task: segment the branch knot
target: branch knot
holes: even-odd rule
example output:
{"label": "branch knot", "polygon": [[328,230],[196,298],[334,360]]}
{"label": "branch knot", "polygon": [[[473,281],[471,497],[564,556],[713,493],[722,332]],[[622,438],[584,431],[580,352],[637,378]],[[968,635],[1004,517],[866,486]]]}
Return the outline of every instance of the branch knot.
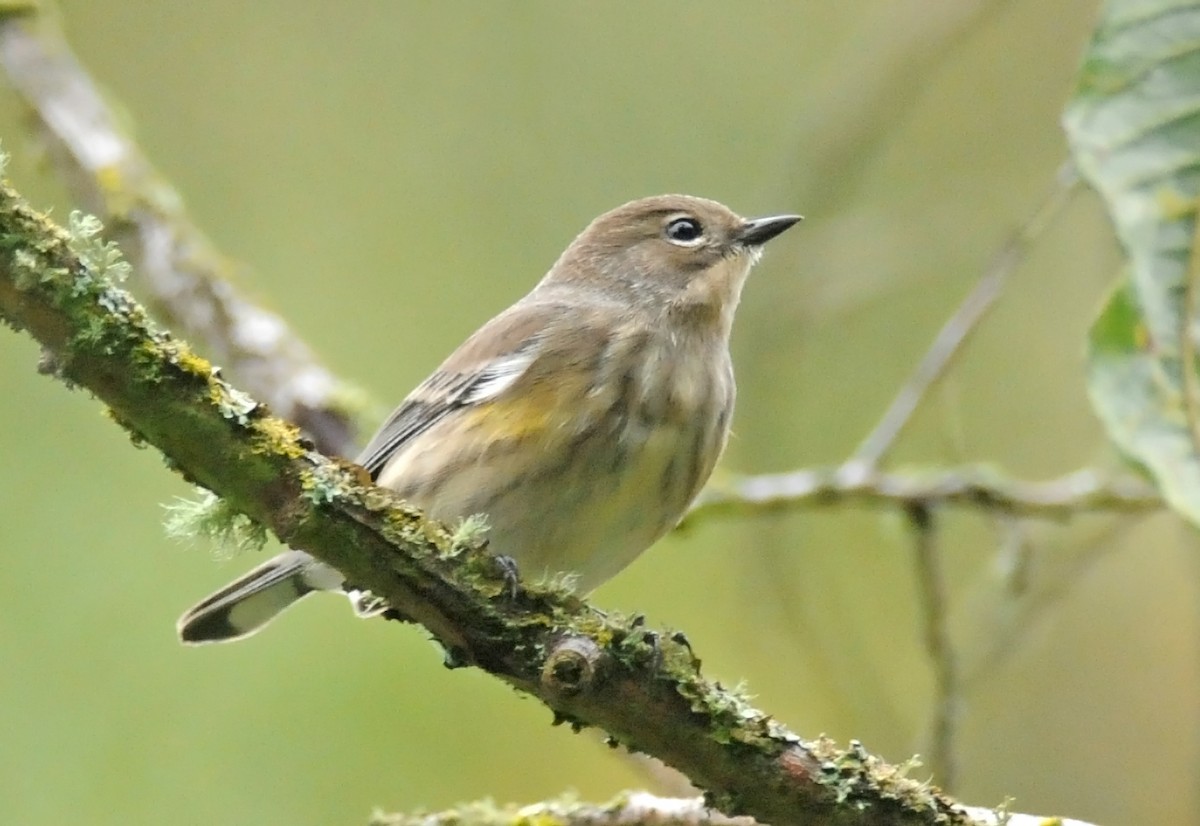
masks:
{"label": "branch knot", "polygon": [[541,672],[542,685],[549,691],[560,696],[571,696],[593,689],[602,677],[607,657],[598,644],[587,636],[571,636],[559,639],[549,651]]}

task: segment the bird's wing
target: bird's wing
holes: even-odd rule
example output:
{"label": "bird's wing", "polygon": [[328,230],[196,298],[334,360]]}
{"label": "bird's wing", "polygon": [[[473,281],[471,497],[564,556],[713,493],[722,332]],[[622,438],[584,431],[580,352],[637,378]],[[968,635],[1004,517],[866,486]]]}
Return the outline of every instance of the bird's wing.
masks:
{"label": "bird's wing", "polygon": [[375,478],[391,457],[413,439],[453,411],[493,399],[519,379],[538,357],[540,340],[546,324],[559,317],[562,308],[543,303],[523,303],[513,306],[483,326],[465,342],[427,379],[412,392],[389,417],[359,455],[357,461]]}

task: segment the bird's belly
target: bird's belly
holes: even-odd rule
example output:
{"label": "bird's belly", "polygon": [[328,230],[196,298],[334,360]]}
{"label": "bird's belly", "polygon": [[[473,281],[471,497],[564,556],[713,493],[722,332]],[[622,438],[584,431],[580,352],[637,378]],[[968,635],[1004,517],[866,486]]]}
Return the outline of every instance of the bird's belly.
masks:
{"label": "bird's belly", "polygon": [[570,573],[577,588],[585,593],[613,576],[675,525],[709,473],[725,439],[717,416],[706,411],[683,422],[627,423],[619,433],[596,431],[531,449],[496,453],[492,458],[481,452],[477,461],[442,479],[436,489],[401,491],[404,496],[437,519],[452,524],[468,515],[486,514],[490,552],[514,558],[523,578],[531,580],[559,573]]}
{"label": "bird's belly", "polygon": [[[510,501],[497,501],[492,508],[495,548],[516,558],[526,576],[565,571],[575,575],[578,589],[587,592],[620,571],[676,524],[694,494],[687,478],[701,432],[682,432],[672,425],[621,439],[596,439],[581,446],[561,478],[538,480],[537,489]],[[534,513],[524,506],[532,500]]]}

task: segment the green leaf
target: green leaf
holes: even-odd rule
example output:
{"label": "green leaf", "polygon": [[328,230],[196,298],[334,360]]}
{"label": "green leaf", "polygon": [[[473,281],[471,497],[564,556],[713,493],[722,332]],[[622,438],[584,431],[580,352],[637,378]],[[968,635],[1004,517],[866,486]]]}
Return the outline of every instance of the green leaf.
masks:
{"label": "green leaf", "polygon": [[1154,479],[1170,506],[1194,523],[1200,525],[1200,463],[1197,459],[1195,440],[1185,414],[1180,386],[1181,364],[1178,358],[1164,357],[1149,348],[1149,339],[1131,280],[1123,279],[1111,294],[1089,332],[1088,389],[1095,410],[1119,449]]}
{"label": "green leaf", "polygon": [[1200,3],[1195,0],[1108,0],[1082,66],[1077,89],[1064,114],[1064,126],[1079,173],[1102,195],[1129,261],[1129,273],[1115,289],[1089,332],[1088,381],[1092,404],[1116,445],[1151,474],[1169,503],[1194,523],[1200,525],[1200,458],[1196,436],[1186,414],[1184,373],[1185,347],[1193,347],[1194,336],[1185,336],[1189,290],[1200,290],[1200,277],[1192,260],[1200,182]]}

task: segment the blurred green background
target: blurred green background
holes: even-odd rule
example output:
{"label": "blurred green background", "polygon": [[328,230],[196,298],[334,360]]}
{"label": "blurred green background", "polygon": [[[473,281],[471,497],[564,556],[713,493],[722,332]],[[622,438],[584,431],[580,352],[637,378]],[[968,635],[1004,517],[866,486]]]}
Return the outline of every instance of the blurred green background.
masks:
{"label": "blurred green background", "polygon": [[[123,109],[143,145],[219,247],[249,264],[240,287],[283,314],[337,373],[364,387],[383,414],[471,330],[526,291],[590,217],[633,197],[676,190],[723,200],[745,214],[799,210],[809,219],[775,244],[749,285],[734,337],[740,401],[725,471],[765,472],[840,461],[856,446],[1009,231],[1029,215],[1067,154],[1057,120],[1098,9],[1087,0],[895,0],[774,3],[359,2],[59,0],[63,24],[79,56]],[[550,712],[476,671],[448,672],[418,629],[356,622],[340,599],[313,600],[246,644],[187,651],[174,640],[180,611],[254,562],[169,543],[161,530],[162,504],[191,491],[149,450],[135,450],[92,400],[35,374],[37,349],[26,336],[0,333],[3,576],[0,585],[0,822],[362,824],[374,807],[408,810],[487,796],[524,803],[573,789],[590,800],[655,782],[595,736],[550,727]],[[1025,595],[1001,595],[998,546],[1011,535],[980,514],[949,511],[939,523],[954,639],[967,677],[955,747],[958,796],[982,806],[1016,797],[1015,809],[1120,824],[1198,820],[1196,537],[1175,518],[1091,518],[1021,529],[1034,554]],[[758,703],[806,736],[854,737],[894,762],[927,749],[932,680],[917,609],[911,538],[901,517],[885,510],[833,508],[783,516],[711,520],[664,541],[594,599],[686,631],[711,677],[748,684]],[[1092,195],[1077,196],[1015,274],[1005,296],[895,451],[896,464],[995,460],[1019,477],[1040,478],[1112,459],[1087,405],[1081,372],[1083,331],[1120,263],[1105,216]],[[10,91],[0,96],[0,130],[17,187],[64,218],[72,204],[30,140],[21,109]]]}

